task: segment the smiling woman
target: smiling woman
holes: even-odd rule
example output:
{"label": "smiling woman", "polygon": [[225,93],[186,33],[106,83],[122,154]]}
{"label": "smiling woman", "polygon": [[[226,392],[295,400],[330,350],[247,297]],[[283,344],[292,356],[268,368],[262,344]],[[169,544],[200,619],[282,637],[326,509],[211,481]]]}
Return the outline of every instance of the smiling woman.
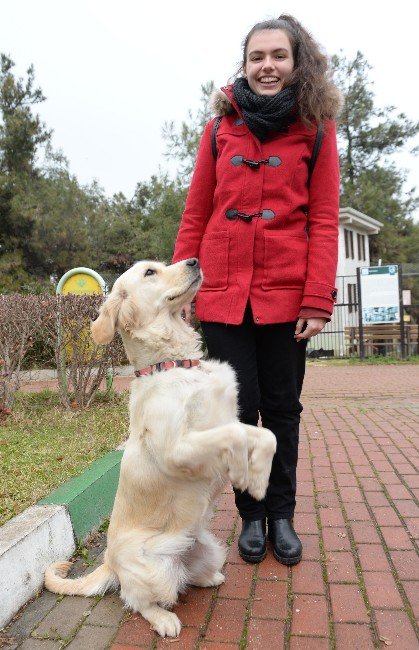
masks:
{"label": "smiling woman", "polygon": [[[259,419],[277,435],[277,452],[274,458],[267,495],[263,502],[257,502],[247,491],[235,490],[236,504],[244,523],[239,540],[239,553],[248,562],[260,562],[266,555],[266,518],[276,560],[286,564],[295,564],[302,558],[302,547],[292,525],[295,502],[301,391],[305,366],[305,346],[307,339],[319,332],[330,319],[336,294],[334,287],[337,257],[337,240],[339,181],[335,118],[339,105],[339,93],[329,77],[328,61],[308,32],[293,16],[283,15],[278,19],[257,23],[245,38],[242,63],[234,84],[223,88],[215,95],[214,104],[218,117],[205,127],[175,249],[174,262],[197,256],[203,271],[204,281],[196,299],[196,315],[200,320],[210,357],[230,362],[236,371],[239,383],[239,405],[243,423],[256,425]],[[318,132],[324,134],[315,167],[311,164],[314,150],[318,150]]]}

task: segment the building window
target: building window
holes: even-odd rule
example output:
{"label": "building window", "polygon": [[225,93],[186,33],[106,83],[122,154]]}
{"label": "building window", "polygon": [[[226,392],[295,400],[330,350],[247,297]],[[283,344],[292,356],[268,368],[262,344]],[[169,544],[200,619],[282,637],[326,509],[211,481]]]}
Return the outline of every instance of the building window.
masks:
{"label": "building window", "polygon": [[358,259],[364,261],[366,260],[365,245],[365,236],[358,233],[357,235],[358,255]]}
{"label": "building window", "polygon": [[344,228],[345,250],[345,254],[346,258],[349,258],[354,259],[354,252],[353,233],[351,230],[345,229]]}
{"label": "building window", "polygon": [[351,313],[356,311],[357,309],[357,287],[356,283],[350,284],[352,283],[348,283],[347,287],[348,291],[348,312]]}

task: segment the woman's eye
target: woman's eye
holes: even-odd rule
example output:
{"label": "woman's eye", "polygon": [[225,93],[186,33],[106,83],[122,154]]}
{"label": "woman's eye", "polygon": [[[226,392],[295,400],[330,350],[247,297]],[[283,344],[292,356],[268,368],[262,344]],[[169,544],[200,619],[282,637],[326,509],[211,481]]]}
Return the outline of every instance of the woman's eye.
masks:
{"label": "woman's eye", "polygon": [[144,276],[150,276],[156,274],[156,271],[153,269],[147,269],[144,274]]}

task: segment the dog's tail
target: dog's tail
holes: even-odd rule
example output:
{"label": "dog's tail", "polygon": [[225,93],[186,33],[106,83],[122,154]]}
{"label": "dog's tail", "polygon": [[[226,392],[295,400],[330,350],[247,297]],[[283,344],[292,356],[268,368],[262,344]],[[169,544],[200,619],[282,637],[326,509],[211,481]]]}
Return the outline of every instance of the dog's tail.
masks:
{"label": "dog's tail", "polygon": [[45,573],[45,585],[48,590],[55,593],[66,595],[82,595],[87,596],[102,595],[110,588],[115,588],[120,584],[117,575],[105,564],[101,565],[91,573],[85,576],[74,579],[67,579],[66,577],[72,565],[72,562],[63,561],[51,564],[47,569]]}

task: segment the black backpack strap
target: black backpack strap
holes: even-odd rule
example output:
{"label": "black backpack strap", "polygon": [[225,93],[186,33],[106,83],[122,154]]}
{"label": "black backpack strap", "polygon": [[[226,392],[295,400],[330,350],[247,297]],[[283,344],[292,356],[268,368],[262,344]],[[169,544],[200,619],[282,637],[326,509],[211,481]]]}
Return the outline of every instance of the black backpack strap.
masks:
{"label": "black backpack strap", "polygon": [[222,119],[222,116],[218,116],[214,121],[211,135],[211,139],[212,151],[214,159],[216,160],[218,156],[218,153],[216,141],[216,137],[219,126]]}
{"label": "black backpack strap", "polygon": [[315,140],[314,144],[311,158],[309,164],[309,181],[310,183],[311,176],[320,150],[324,132],[324,124],[322,121],[318,126]]}

